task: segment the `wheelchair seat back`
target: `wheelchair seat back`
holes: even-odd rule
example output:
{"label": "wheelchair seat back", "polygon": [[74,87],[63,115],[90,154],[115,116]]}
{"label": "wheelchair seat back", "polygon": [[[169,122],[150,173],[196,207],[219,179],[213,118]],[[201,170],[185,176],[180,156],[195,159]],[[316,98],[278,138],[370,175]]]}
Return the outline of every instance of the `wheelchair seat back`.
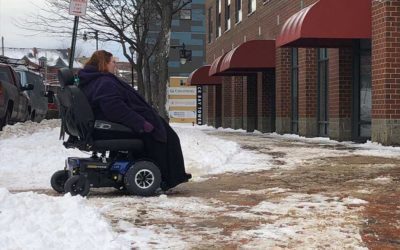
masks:
{"label": "wheelchair seat back", "polygon": [[62,122],[62,126],[66,133],[77,138],[82,141],[89,143],[92,139],[93,129],[95,121],[94,115],[92,111],[91,107],[86,97],[82,91],[74,84],[74,76],[71,70],[67,68],[63,68],[59,70],[58,76],[60,81],[61,89],[57,96],[59,103],[60,114]]}
{"label": "wheelchair seat back", "polygon": [[[91,106],[85,94],[75,84],[75,78],[72,72],[69,68],[63,68],[59,70],[58,77],[61,85],[61,89],[56,97],[60,113],[61,121],[61,126],[60,139],[64,139],[65,132],[69,135],[68,141],[63,144],[68,148],[77,148],[86,151],[112,151],[127,150],[137,153],[143,151],[143,141],[136,136],[131,129],[122,125],[106,121],[96,120],[95,119]],[[111,135],[106,139],[95,138],[95,131],[105,133]],[[114,133],[121,133],[123,137],[113,138]]]}

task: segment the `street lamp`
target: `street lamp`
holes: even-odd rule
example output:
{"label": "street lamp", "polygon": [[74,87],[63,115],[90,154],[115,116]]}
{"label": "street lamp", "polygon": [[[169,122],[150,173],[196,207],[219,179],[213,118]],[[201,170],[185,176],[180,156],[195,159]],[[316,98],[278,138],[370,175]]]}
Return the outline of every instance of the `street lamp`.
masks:
{"label": "street lamp", "polygon": [[187,50],[184,43],[181,44],[183,45],[171,45],[170,47],[174,49],[180,48],[179,53],[180,62],[182,65],[186,63],[187,61],[191,61],[192,59],[192,50]]}
{"label": "street lamp", "polygon": [[96,52],[98,49],[98,33],[99,31],[97,30],[92,31],[94,32],[89,31],[89,32],[84,31],[83,36],[83,40],[86,42],[88,39],[88,34],[94,34],[94,37],[93,37],[96,41]]}
{"label": "street lamp", "polygon": [[133,57],[135,50],[133,46],[131,46],[130,45],[129,50],[131,54],[131,60],[132,58],[131,67],[131,82],[133,88],[134,86],[134,70]]}

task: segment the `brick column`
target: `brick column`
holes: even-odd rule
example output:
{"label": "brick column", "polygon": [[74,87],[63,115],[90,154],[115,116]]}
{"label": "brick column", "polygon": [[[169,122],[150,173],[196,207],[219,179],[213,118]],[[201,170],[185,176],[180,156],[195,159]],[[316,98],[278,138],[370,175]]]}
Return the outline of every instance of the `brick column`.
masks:
{"label": "brick column", "polygon": [[317,50],[314,48],[298,48],[299,72],[299,94],[299,105],[298,109],[299,115],[299,135],[310,137],[314,137],[318,135],[317,101],[317,83],[318,79],[317,64]]}
{"label": "brick column", "polygon": [[343,141],[352,139],[352,132],[351,109],[353,73],[353,49],[349,48],[342,48],[338,49],[328,49],[329,61],[329,105],[329,137],[334,140]]}
{"label": "brick column", "polygon": [[373,1],[372,4],[372,122],[372,141],[378,142],[384,145],[400,145],[400,51],[400,0],[394,0],[392,1]]}
{"label": "brick column", "polygon": [[215,97],[214,88],[211,86],[205,86],[204,85],[203,90],[206,89],[207,93],[208,108],[207,113],[207,125],[214,126],[215,126]]}
{"label": "brick column", "polygon": [[222,127],[225,128],[231,128],[232,126],[232,120],[233,116],[232,109],[233,89],[232,83],[231,81],[231,77],[222,77],[221,95],[222,97],[222,116],[221,114],[222,120]]}
{"label": "brick column", "polygon": [[233,94],[232,105],[232,112],[233,116],[232,123],[232,128],[237,129],[242,129],[243,127],[243,103],[244,105],[243,98],[243,86],[246,85],[246,77],[240,76],[236,76],[232,77]]}
{"label": "brick column", "polygon": [[286,133],[290,133],[290,127],[291,123],[290,116],[291,109],[290,74],[290,62],[291,56],[290,49],[286,48],[278,48],[276,51],[276,132],[281,134]]}
{"label": "brick column", "polygon": [[262,132],[275,132],[275,112],[276,108],[275,95],[275,69],[270,69],[272,70],[265,71],[261,73],[258,73],[257,78],[257,129]]}

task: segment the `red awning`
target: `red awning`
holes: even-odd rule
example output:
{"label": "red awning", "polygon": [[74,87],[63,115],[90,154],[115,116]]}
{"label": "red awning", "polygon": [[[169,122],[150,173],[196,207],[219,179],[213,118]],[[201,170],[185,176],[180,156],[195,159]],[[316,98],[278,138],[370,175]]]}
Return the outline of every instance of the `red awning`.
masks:
{"label": "red awning", "polygon": [[238,74],[252,72],[262,71],[269,68],[275,68],[275,49],[276,49],[274,40],[253,40],[244,43],[240,45],[226,54],[222,60],[220,68],[220,72],[224,74],[230,73],[234,74]]}
{"label": "red awning", "polygon": [[217,76],[209,76],[210,65],[205,65],[201,67],[192,72],[189,76],[187,80],[187,83],[192,86],[199,85],[218,85],[222,83],[221,77]]}
{"label": "red awning", "polygon": [[371,20],[371,0],[319,0],[319,1],[303,9],[289,18],[284,24],[280,33],[276,40],[276,47],[339,47],[351,45],[352,39],[367,39],[371,38],[372,27]]}
{"label": "red awning", "polygon": [[221,76],[224,74],[221,74],[220,69],[220,67],[224,57],[227,54],[225,54],[219,57],[214,60],[210,67],[209,74],[209,76]]}

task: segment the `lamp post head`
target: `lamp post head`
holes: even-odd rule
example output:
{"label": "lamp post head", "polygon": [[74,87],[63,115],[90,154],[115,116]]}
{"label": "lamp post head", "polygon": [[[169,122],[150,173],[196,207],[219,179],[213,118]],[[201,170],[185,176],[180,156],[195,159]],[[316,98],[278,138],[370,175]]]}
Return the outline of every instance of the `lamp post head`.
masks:
{"label": "lamp post head", "polygon": [[84,31],[82,39],[86,42],[88,40],[87,33],[88,32]]}
{"label": "lamp post head", "polygon": [[186,64],[187,59],[185,57],[181,57],[180,60],[180,64],[184,65],[185,64]]}

